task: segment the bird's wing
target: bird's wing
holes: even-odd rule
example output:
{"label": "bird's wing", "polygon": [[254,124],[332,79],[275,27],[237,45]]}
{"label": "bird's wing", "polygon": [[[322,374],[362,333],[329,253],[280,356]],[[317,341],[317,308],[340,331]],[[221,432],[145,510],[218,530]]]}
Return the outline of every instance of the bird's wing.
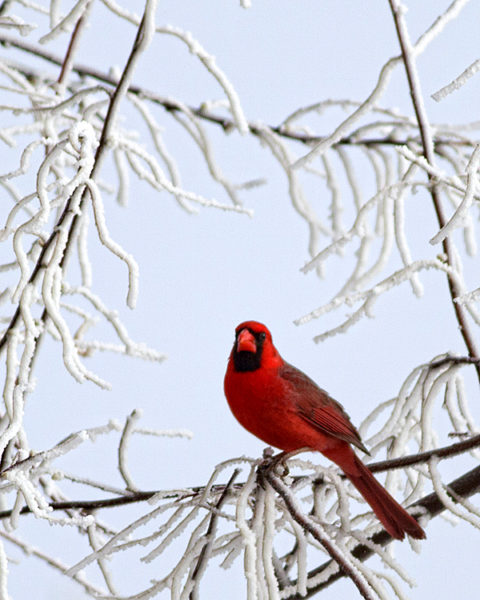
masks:
{"label": "bird's wing", "polygon": [[299,415],[314,427],[322,432],[352,444],[368,454],[368,450],[364,446],[358,432],[351,422],[349,417],[340,404],[332,398],[311,379],[306,374],[286,362],[279,373],[282,378],[288,382],[295,391],[296,407]]}

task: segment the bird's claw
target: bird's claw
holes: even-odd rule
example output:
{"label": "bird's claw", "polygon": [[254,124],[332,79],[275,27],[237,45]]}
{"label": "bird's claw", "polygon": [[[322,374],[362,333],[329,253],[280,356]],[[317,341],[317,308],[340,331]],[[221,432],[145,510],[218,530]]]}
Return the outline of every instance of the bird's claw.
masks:
{"label": "bird's claw", "polygon": [[259,464],[257,468],[258,477],[259,481],[263,488],[265,488],[264,482],[267,474],[270,473],[282,478],[288,476],[290,471],[286,461],[289,455],[287,452],[282,452],[276,455],[271,447],[267,447],[263,453],[263,459]]}

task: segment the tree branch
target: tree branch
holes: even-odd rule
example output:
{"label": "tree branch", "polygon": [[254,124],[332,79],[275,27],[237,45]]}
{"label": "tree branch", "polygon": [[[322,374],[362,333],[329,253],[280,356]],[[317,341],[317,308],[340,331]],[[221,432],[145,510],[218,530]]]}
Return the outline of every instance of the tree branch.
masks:
{"label": "tree branch", "polygon": [[370,600],[374,600],[369,584],[362,574],[354,565],[347,561],[345,555],[336,546],[318,524],[313,521],[310,517],[301,511],[291,490],[273,473],[273,469],[266,468],[262,475],[282,498],[291,516],[305,531],[309,533],[324,547],[326,551],[339,566],[343,575],[349,577],[355,585],[363,598]]}
{"label": "tree branch", "polygon": [[[133,494],[106,499],[95,500],[63,501],[51,502],[47,505],[53,510],[67,510],[76,509],[90,512],[102,508],[109,508],[126,505],[139,502],[147,501],[160,492],[158,491],[140,491]],[[12,515],[13,510],[0,511],[0,520],[8,518]],[[30,514],[32,511],[27,505],[20,510],[20,514]]]}
{"label": "tree branch", "polygon": [[[59,510],[78,509],[88,511],[125,505],[133,503],[147,501],[157,494],[162,494],[162,498],[169,499],[177,498],[181,499],[202,494],[205,490],[204,486],[195,486],[186,490],[166,492],[162,490],[130,492],[126,491],[125,495],[113,498],[93,500],[77,500],[57,502],[50,502],[49,507],[53,510]],[[467,440],[421,453],[414,454],[398,458],[375,462],[368,465],[369,469],[375,473],[427,462],[430,458],[435,457],[441,459],[450,458],[480,446],[480,434]],[[223,494],[229,483],[215,485],[210,488],[214,494]],[[35,459],[35,455],[10,466],[0,472],[0,479],[5,471],[14,469],[21,464]],[[10,518],[12,510],[0,511],[0,520]],[[20,514],[28,514],[33,512],[26,506],[21,509]],[[233,484],[229,487],[240,490],[244,483]],[[301,475],[293,481],[302,479]]]}
{"label": "tree branch", "polygon": [[431,362],[428,366],[429,369],[435,369],[444,366],[448,364],[467,364],[480,365],[480,358],[467,356],[458,356],[448,355],[442,358]]}
{"label": "tree branch", "polygon": [[217,528],[218,518],[218,512],[227,498],[234,481],[241,471],[237,468],[233,472],[222,493],[215,507],[217,509],[212,512],[208,528],[204,537],[205,543],[200,552],[197,563],[190,578],[193,585],[193,588],[189,595],[189,600],[197,600],[199,597],[199,592],[198,588],[200,580],[206,568],[210,553],[214,536]]}
{"label": "tree branch", "polygon": [[[334,146],[377,146],[382,145],[389,146],[408,145],[412,143],[420,143],[418,136],[413,136],[402,139],[387,136],[383,137],[367,138],[357,138],[348,136],[339,140]],[[6,47],[11,46],[57,65],[61,66],[63,62],[61,58],[41,48],[15,38],[1,34],[0,43]],[[130,85],[127,91],[142,98],[146,98],[170,112],[183,112],[183,106],[171,99],[165,98],[154,92],[138,85]],[[324,136],[311,135],[287,129],[281,125],[277,126],[269,126],[270,130],[278,136],[307,145],[315,145],[324,140]],[[202,106],[198,107],[188,106],[188,110],[198,118],[219,126],[226,131],[230,131],[236,127],[233,119],[209,112]],[[115,87],[119,82],[106,73],[83,64],[74,64],[71,69],[80,76],[89,77]],[[435,149],[447,146],[464,147],[474,147],[473,141],[443,138],[435,138]],[[264,131],[253,123],[248,123],[248,127],[251,134],[261,137],[264,135]],[[22,66],[20,70],[33,78],[35,72]]]}
{"label": "tree branch", "polygon": [[76,49],[77,50],[81,34],[87,23],[87,18],[92,2],[90,1],[85,7],[82,14],[77,21],[71,36],[68,48],[65,57],[61,66],[61,70],[58,79],[58,84],[66,84],[68,78],[73,66],[73,60]]}
{"label": "tree branch", "polygon": [[[480,466],[475,468],[456,479],[449,484],[447,491],[454,501],[456,501],[455,496],[459,496],[463,498],[467,498],[480,491]],[[425,510],[429,517],[432,518],[439,515],[445,508],[436,492],[428,495],[409,506],[409,508],[420,507]],[[321,583],[310,588],[305,596],[294,594],[283,599],[285,600],[298,600],[311,597],[346,575],[340,570],[334,573]],[[371,548],[363,544],[359,544],[352,551],[353,556],[362,562],[373,556],[374,552]],[[384,546],[393,541],[393,538],[384,530],[372,536],[371,541],[376,544]],[[330,560],[312,570],[308,574],[308,579],[316,576],[328,569],[332,567],[332,561]]]}
{"label": "tree branch", "polygon": [[[266,476],[266,479],[284,500],[287,508],[292,516],[304,529],[312,534],[326,549],[332,559],[315,568],[308,573],[308,579],[315,577],[327,569],[331,569],[333,560],[339,563],[341,570],[331,575],[323,582],[309,589],[305,597],[310,597],[346,575],[355,577],[359,574],[343,560],[335,548],[331,547],[329,539],[323,536],[317,524],[312,521],[296,507],[294,496],[286,485],[275,476]],[[70,510],[74,509],[90,512],[103,508],[110,508],[149,500],[155,495],[161,493],[164,499],[182,499],[203,494],[205,487],[199,486],[187,490],[167,492],[158,490],[131,493],[115,498],[84,501],[71,501],[53,502],[49,504],[52,510]],[[442,459],[457,455],[480,445],[480,434],[468,440],[433,450],[408,456],[370,464],[369,468],[374,472],[379,472],[394,468],[399,468],[425,462],[434,456]],[[446,490],[455,502],[458,496],[467,498],[480,491],[480,467],[476,467],[449,483]],[[430,518],[438,516],[445,508],[437,494],[431,493],[409,506],[410,509],[421,508],[418,514],[426,514]],[[212,486],[211,490],[213,494],[220,494],[217,509],[222,505],[230,489],[241,490],[243,483],[233,484],[233,474],[228,483]],[[360,543],[351,551],[354,558],[364,562],[374,554],[372,548]],[[394,540],[386,531],[382,530],[371,537],[371,541],[376,545],[385,546]],[[12,515],[12,510],[0,511],[0,520],[8,518]],[[29,507],[25,505],[18,514],[28,514],[32,512]],[[299,594],[293,594],[284,600],[301,600]],[[294,580],[288,585],[296,585]],[[362,587],[361,594],[365,591]],[[234,472],[235,478],[238,472]]]}
{"label": "tree branch", "polygon": [[[403,14],[404,12],[397,0],[389,0],[405,68],[411,97],[420,132],[424,157],[433,168],[435,166],[434,145],[430,127],[423,100],[421,88],[415,64],[414,54]],[[450,295],[456,318],[469,355],[473,359],[478,359],[479,355],[468,323],[466,310],[455,299],[462,294],[455,279],[447,272],[447,277]],[[446,220],[438,186],[435,178],[432,174],[427,173],[430,186],[430,192],[440,230],[445,226]],[[451,239],[447,235],[442,241],[442,248],[447,258],[447,262],[452,268],[455,264],[454,249]],[[477,362],[475,368],[480,383],[480,366]]]}
{"label": "tree branch", "polygon": [[[138,29],[134,43],[121,77],[116,86],[110,100],[96,152],[90,178],[94,179],[100,169],[108,149],[108,140],[111,133],[120,103],[128,90],[139,55],[144,50],[145,34],[145,14]],[[41,269],[45,267],[44,260],[65,223],[67,216],[71,216],[68,235],[60,266],[65,267],[65,259],[74,237],[80,214],[84,211],[88,193],[86,188],[84,188],[78,211],[71,212],[72,203],[77,193],[76,189],[67,201],[64,209],[51,234],[43,246],[29,279],[28,284],[34,283]],[[0,341],[0,354],[4,348],[10,333],[16,326],[20,316],[20,305],[18,305],[11,320]],[[48,314],[44,309],[41,319],[45,324]],[[54,64],[63,65],[63,60],[56,59]]]}
{"label": "tree branch", "polygon": [[383,472],[389,470],[411,466],[422,463],[426,463],[430,458],[435,457],[440,459],[452,457],[463,453],[476,447],[480,447],[480,434],[467,440],[439,448],[434,449],[420,453],[392,459],[372,463],[368,465],[369,469],[373,472]]}

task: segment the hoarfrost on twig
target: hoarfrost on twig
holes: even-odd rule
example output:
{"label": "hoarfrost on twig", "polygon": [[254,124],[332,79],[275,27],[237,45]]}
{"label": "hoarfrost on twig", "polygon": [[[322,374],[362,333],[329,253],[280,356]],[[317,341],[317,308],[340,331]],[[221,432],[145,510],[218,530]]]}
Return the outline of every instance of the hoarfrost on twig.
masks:
{"label": "hoarfrost on twig", "polygon": [[448,95],[459,89],[465,85],[470,78],[477,73],[480,69],[480,59],[475,61],[468,67],[457,77],[450,83],[431,95],[431,96],[436,102],[440,102],[442,100]]}

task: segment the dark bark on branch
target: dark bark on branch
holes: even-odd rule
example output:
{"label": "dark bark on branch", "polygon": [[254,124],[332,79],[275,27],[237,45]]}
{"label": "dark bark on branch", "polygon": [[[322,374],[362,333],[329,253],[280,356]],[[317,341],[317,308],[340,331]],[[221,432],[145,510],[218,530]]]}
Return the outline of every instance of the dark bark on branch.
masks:
{"label": "dark bark on branch", "polygon": [[[423,155],[430,165],[435,166],[434,145],[428,120],[423,100],[421,88],[416,69],[415,62],[403,13],[403,9],[396,0],[389,0],[405,68],[410,94],[418,124],[422,143]],[[455,299],[461,295],[461,290],[453,276],[447,272],[447,280],[452,303],[458,325],[469,355],[473,359],[478,360],[479,356],[473,336],[467,318],[467,310]],[[436,179],[432,174],[428,172],[428,178],[430,185],[430,192],[440,230],[444,227],[447,221],[441,199],[440,192]],[[448,236],[442,240],[442,248],[447,258],[448,265],[453,268],[455,264],[455,250],[452,242]],[[479,363],[474,363],[477,375],[480,383],[480,367]]]}
{"label": "dark bark on branch", "polygon": [[431,457],[443,458],[452,457],[461,454],[474,448],[480,446],[480,434],[466,440],[443,447],[427,451],[420,453],[392,459],[377,462],[367,465],[372,472],[382,472],[393,469],[405,467],[427,462]]}
{"label": "dark bark on branch", "polygon": [[[161,494],[164,499],[178,498],[180,500],[201,494],[204,490],[204,486],[196,486],[186,490],[166,492],[161,490],[149,491],[125,492],[125,495],[113,498],[94,500],[76,500],[49,503],[49,506],[54,510],[78,509],[88,511],[125,505],[149,500],[156,494]],[[430,458],[435,457],[442,459],[453,457],[480,446],[480,434],[469,439],[446,446],[428,451],[397,458],[371,463],[368,466],[371,471],[375,473],[414,465],[427,462]],[[4,472],[11,470],[36,458],[32,456],[8,467],[0,472],[0,480]],[[213,485],[211,489],[214,494],[222,494],[228,484]],[[11,510],[0,511],[0,520],[8,518],[13,514]],[[20,514],[28,514],[32,511],[26,506],[21,509]],[[235,489],[241,489],[244,483],[230,485]],[[300,475],[295,481],[302,479]]]}
{"label": "dark bark on branch", "polygon": [[[408,145],[413,143],[420,144],[421,140],[417,135],[401,139],[393,138],[388,136],[383,137],[367,138],[346,137],[338,141],[334,146],[342,145],[353,146],[376,146],[383,145],[387,146]],[[11,46],[23,51],[34,55],[60,67],[63,62],[61,58],[41,48],[6,35],[0,35],[0,44],[7,47]],[[148,99],[161,106],[166,110],[172,112],[182,112],[184,108],[173,100],[161,96],[152,91],[137,85],[130,85],[127,91],[142,98]],[[188,110],[198,118],[219,126],[226,131],[230,131],[236,127],[232,119],[206,111],[203,107],[188,106]],[[269,126],[271,131],[281,137],[302,143],[306,145],[316,145],[325,138],[321,136],[311,135],[286,129],[281,126]],[[75,64],[70,68],[80,76],[91,78],[115,87],[119,82],[106,73],[93,68],[87,65]],[[474,147],[474,143],[467,140],[443,138],[436,138],[434,142],[436,150],[447,146],[464,147],[462,146]],[[248,123],[250,134],[262,137],[262,130],[252,123]],[[21,71],[31,77],[35,77],[36,72],[22,65]]]}
{"label": "dark bark on branch", "polygon": [[[90,179],[95,179],[99,172],[108,148],[108,140],[112,130],[120,102],[128,90],[130,80],[133,74],[134,66],[142,49],[142,40],[144,33],[144,19],[142,19],[131,51],[119,81],[115,83],[115,89],[111,96],[98,146],[95,153],[94,162],[90,175]],[[60,267],[64,267],[69,248],[74,238],[80,214],[72,214],[71,207],[77,191],[76,189],[67,201],[63,211],[51,234],[43,246],[39,256],[28,281],[29,284],[35,282],[39,273],[46,264],[46,257],[51,249],[56,238],[67,217],[71,217],[69,227],[68,237],[61,262]],[[20,306],[19,304],[3,336],[0,340],[0,353],[4,348],[10,333],[16,326],[20,316]],[[86,188],[84,188],[78,211],[82,215],[88,195]],[[48,314],[45,308],[42,314],[42,321],[45,326]],[[63,66],[64,62],[60,59],[56,59],[54,63]]]}
{"label": "dark bark on branch", "polygon": [[[476,467],[450,483],[448,487],[455,495],[466,499],[480,491],[480,467]],[[421,507],[432,518],[439,515],[445,508],[441,501],[436,493],[432,493],[412,504],[409,508]],[[311,597],[346,575],[339,570],[323,582],[309,589],[306,596],[301,597],[297,594],[286,597],[284,600],[298,600]],[[358,544],[351,553],[359,560],[364,561],[371,557],[375,553],[372,549],[362,544]],[[384,530],[371,537],[373,543],[383,546],[389,544],[394,539]],[[326,569],[331,567],[333,561],[329,560],[318,567],[309,572],[308,577],[309,579],[321,573]],[[452,498],[455,502],[455,497],[449,494]],[[420,510],[418,514],[422,514]]]}
{"label": "dark bark on branch", "polygon": [[204,537],[205,541],[205,544],[202,548],[197,562],[192,574],[191,579],[193,583],[193,588],[189,596],[189,600],[197,600],[199,597],[199,582],[206,568],[217,526],[219,516],[217,511],[221,508],[227,498],[234,481],[240,472],[240,469],[236,468],[233,472],[215,507],[217,510],[211,514],[209,525],[206,533]]}
{"label": "dark bark on branch", "polygon": [[[106,499],[94,500],[87,500],[51,502],[48,506],[53,510],[65,510],[76,509],[89,512],[103,508],[108,508],[131,504],[150,500],[159,491],[140,491],[133,494]],[[8,518],[12,515],[12,510],[0,511],[0,520]],[[20,514],[30,514],[32,511],[27,505],[20,510]]]}
{"label": "dark bark on branch", "polygon": [[329,537],[325,531],[307,515],[300,511],[296,504],[295,497],[290,488],[286,486],[280,478],[273,473],[274,469],[267,467],[262,476],[282,498],[291,516],[305,531],[309,533],[323,546],[326,551],[339,566],[343,575],[351,579],[362,597],[368,600],[374,599],[368,582],[355,567],[346,560],[345,555]]}
{"label": "dark bark on branch", "polygon": [[74,55],[78,47],[81,34],[87,23],[87,16],[92,2],[86,3],[86,5],[73,30],[67,50],[66,54],[63,61],[58,79],[58,83],[61,84],[66,83],[73,66]]}

